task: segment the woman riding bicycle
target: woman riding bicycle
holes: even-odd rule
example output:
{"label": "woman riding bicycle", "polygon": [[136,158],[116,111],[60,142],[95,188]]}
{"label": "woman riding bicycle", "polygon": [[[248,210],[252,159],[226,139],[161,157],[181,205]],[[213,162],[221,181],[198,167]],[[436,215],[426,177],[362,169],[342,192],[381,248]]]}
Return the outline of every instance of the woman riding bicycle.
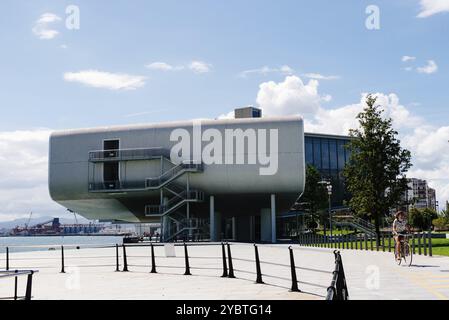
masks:
{"label": "woman riding bicycle", "polygon": [[[405,236],[408,232],[409,230],[409,226],[407,223],[406,216],[404,212],[402,211],[398,211],[395,215],[395,219],[393,223],[393,234],[395,241],[396,253],[399,253],[401,249],[401,242],[404,238],[404,234]],[[396,256],[397,261],[398,260],[402,259],[401,258],[400,256]]]}

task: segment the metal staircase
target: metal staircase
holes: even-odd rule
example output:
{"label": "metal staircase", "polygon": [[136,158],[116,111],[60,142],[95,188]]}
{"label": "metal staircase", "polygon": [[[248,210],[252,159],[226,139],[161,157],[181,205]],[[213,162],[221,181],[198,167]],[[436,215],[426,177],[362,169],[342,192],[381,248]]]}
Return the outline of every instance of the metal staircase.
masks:
{"label": "metal staircase", "polygon": [[344,216],[336,216],[332,217],[332,223],[334,226],[345,227],[350,227],[357,230],[367,234],[370,235],[376,235],[375,228],[375,226],[371,223],[363,219],[356,217],[352,215],[346,215]]}
{"label": "metal staircase", "polygon": [[163,237],[166,242],[181,240],[186,241],[186,240],[203,239],[209,238],[209,220],[205,219],[195,218],[184,219],[175,221],[169,224],[169,227],[163,230]]}
{"label": "metal staircase", "polygon": [[204,201],[204,194],[202,191],[194,190],[190,190],[188,191],[186,190],[177,196],[173,197],[164,204],[162,205],[147,205],[145,208],[145,215],[154,217],[155,216],[164,216],[169,214],[175,211],[187,203],[200,202]]}
{"label": "metal staircase", "polygon": [[[204,233],[204,228],[205,222],[199,222],[199,220],[193,220],[190,211],[190,204],[204,201],[204,193],[198,190],[191,190],[189,187],[189,177],[191,173],[199,173],[204,171],[203,164],[197,161],[186,160],[178,164],[174,163],[170,160],[170,150],[162,147],[154,148],[132,149],[99,150],[89,152],[89,174],[88,191],[92,193],[126,193],[139,192],[160,191],[160,203],[146,205],[144,209],[144,213],[146,217],[160,218],[162,223],[167,226],[163,232],[163,239],[167,241],[181,235],[185,235],[187,232],[191,235],[197,233]],[[153,177],[142,177],[142,179],[126,180],[98,181],[94,178],[99,175],[94,172],[98,164],[110,162],[116,162],[143,161],[141,160],[157,161],[161,161],[161,167],[166,169],[160,175]],[[187,176],[181,183],[179,179],[186,174]],[[181,211],[182,208],[186,208],[185,212]],[[162,199],[166,199],[169,198],[165,203]],[[170,166],[168,169],[165,164]]]}
{"label": "metal staircase", "polygon": [[203,164],[190,161],[185,161],[168,170],[161,175],[157,177],[151,178],[146,178],[145,185],[146,189],[150,190],[152,189],[157,190],[167,185],[187,172],[194,172],[194,173],[203,171]]}
{"label": "metal staircase", "polygon": [[158,177],[147,178],[145,181],[145,188],[148,190],[161,190],[171,194],[173,196],[163,203],[156,205],[150,204],[145,206],[145,216],[150,217],[160,217],[162,223],[165,219],[169,219],[163,223],[162,235],[164,241],[170,241],[182,236],[184,238],[189,237],[195,234],[203,233],[203,224],[200,224],[198,218],[190,218],[185,214],[181,214],[180,210],[191,203],[198,203],[204,201],[204,193],[199,190],[193,190],[189,189],[188,182],[185,188],[175,183],[177,179],[186,173],[194,173],[203,172],[203,167],[202,163],[196,163],[192,161],[186,161],[174,166],[166,171]]}

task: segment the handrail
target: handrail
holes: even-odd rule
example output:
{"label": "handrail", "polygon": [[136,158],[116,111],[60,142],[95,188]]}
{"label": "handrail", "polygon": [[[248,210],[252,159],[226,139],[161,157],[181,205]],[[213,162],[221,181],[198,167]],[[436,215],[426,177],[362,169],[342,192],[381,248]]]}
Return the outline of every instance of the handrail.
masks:
{"label": "handrail", "polygon": [[121,149],[101,150],[97,150],[89,151],[89,161],[103,161],[108,160],[112,161],[129,160],[137,160],[160,157],[170,158],[170,150],[160,147],[156,147],[154,148],[143,148]]}
{"label": "handrail", "polygon": [[13,298],[14,300],[18,300],[17,292],[18,284],[17,277],[27,275],[27,279],[26,292],[24,297],[22,298],[25,300],[31,300],[32,280],[33,274],[39,272],[38,270],[4,270],[0,271],[0,279],[10,278],[14,277],[15,279],[14,294]]}
{"label": "handrail", "polygon": [[145,182],[146,187],[149,188],[161,185],[165,182],[176,176],[178,173],[184,170],[194,170],[199,171],[203,170],[203,166],[202,163],[196,163],[192,161],[188,160],[189,161],[184,161],[181,163],[175,166],[164,172],[164,173],[157,177],[151,177],[146,179]]}

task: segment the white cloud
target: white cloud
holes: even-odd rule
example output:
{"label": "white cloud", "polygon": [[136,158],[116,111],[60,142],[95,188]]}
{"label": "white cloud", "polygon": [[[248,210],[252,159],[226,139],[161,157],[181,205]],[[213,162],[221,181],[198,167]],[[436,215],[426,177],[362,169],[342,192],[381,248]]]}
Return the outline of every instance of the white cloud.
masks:
{"label": "white cloud", "polygon": [[329,96],[322,96],[318,95],[318,80],[310,80],[306,85],[298,76],[287,76],[283,82],[277,83],[273,81],[265,82],[260,85],[256,100],[258,105],[263,109],[265,115],[276,115],[300,113],[301,114],[314,114],[319,110],[321,101],[325,100],[329,100]]}
{"label": "white cloud", "polygon": [[328,76],[317,73],[305,73],[304,76],[311,79],[322,80],[335,80],[340,79],[340,76],[332,75]]}
{"label": "white cloud", "polygon": [[198,74],[206,73],[211,72],[212,68],[212,65],[208,63],[201,61],[193,61],[186,65],[179,65],[175,66],[165,62],[153,62],[146,65],[145,67],[152,70],[168,72],[169,71],[177,71],[186,70],[186,69]]}
{"label": "white cloud", "polygon": [[189,64],[188,68],[194,72],[195,73],[201,74],[202,73],[207,73],[211,71],[212,67],[212,65],[202,61],[193,61]]}
{"label": "white cloud", "polygon": [[445,12],[449,12],[449,1],[445,0],[420,0],[421,11],[420,12],[417,17],[422,18],[426,18],[439,13]]}
{"label": "white cloud", "polygon": [[433,60],[428,60],[426,65],[422,67],[419,67],[416,69],[418,73],[432,74],[433,73],[437,72],[438,68],[438,67],[435,61]]}
{"label": "white cloud", "polygon": [[50,215],[65,211],[64,209],[52,201],[48,192],[48,141],[51,130],[46,129],[36,129],[38,130],[0,132],[0,174],[1,178],[0,183],[0,220],[6,220],[28,216],[31,210],[37,215]]}
{"label": "white cloud", "polygon": [[252,74],[256,74],[265,75],[272,73],[278,73],[284,75],[291,75],[295,72],[292,68],[287,65],[282,65],[282,66],[274,68],[273,67],[265,66],[259,68],[242,71],[239,75],[239,76],[244,78]]}
{"label": "white cloud", "polygon": [[412,61],[416,60],[416,57],[410,56],[404,55],[406,56],[403,56],[401,60],[403,61],[401,62],[405,62]]}
{"label": "white cloud", "polygon": [[[449,126],[440,127],[432,126],[422,118],[414,114],[400,103],[399,97],[393,93],[389,94],[375,93],[377,97],[377,103],[383,107],[385,116],[391,117],[395,128],[400,132],[399,136],[404,146],[412,152],[413,169],[409,171],[409,176],[428,180],[430,185],[437,189],[437,197],[442,205],[449,197]],[[320,95],[318,91],[318,80],[311,80],[306,86],[299,77],[291,76],[279,84],[272,81],[261,83],[257,97],[257,102],[262,109],[264,116],[279,115],[300,114],[305,116],[305,131],[312,132],[347,135],[350,128],[357,128],[358,124],[355,116],[364,109],[367,94],[362,94],[360,100],[356,103],[330,109],[323,108],[321,104],[325,96]],[[231,113],[222,117],[232,117]]]}
{"label": "white cloud", "polygon": [[184,68],[184,66],[174,66],[164,62],[154,62],[152,63],[148,64],[147,63],[146,68],[153,70],[164,71],[174,71],[183,70]]}
{"label": "white cloud", "polygon": [[55,38],[59,33],[59,31],[52,29],[50,25],[55,23],[61,21],[60,17],[52,13],[43,13],[39,18],[35,23],[35,24],[32,29],[32,32],[40,39],[49,40]]}
{"label": "white cloud", "polygon": [[104,88],[112,90],[133,90],[144,86],[146,77],[134,75],[125,74],[121,73],[114,73],[106,72],[95,70],[85,70],[77,72],[68,72],[64,73],[64,80],[70,82],[76,82],[81,83],[88,86],[99,88]]}

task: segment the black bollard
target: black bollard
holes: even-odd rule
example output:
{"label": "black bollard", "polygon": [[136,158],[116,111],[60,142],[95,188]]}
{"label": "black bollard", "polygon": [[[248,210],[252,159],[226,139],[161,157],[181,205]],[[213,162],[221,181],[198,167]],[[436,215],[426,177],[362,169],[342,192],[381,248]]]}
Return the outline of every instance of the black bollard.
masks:
{"label": "black bollard", "polygon": [[359,238],[360,244],[360,250],[363,250],[363,238],[361,237]]}
{"label": "black bollard", "polygon": [[30,271],[32,272],[27,276],[27,282],[26,289],[25,300],[31,300],[32,284],[32,279],[34,271]]}
{"label": "black bollard", "polygon": [[432,237],[430,229],[428,232],[428,237],[429,237],[428,241],[429,245],[429,255],[431,258],[433,254],[432,249]]}
{"label": "black bollard", "polygon": [[184,247],[185,261],[185,271],[184,275],[191,275],[189,261],[188,252],[186,243],[184,243]]}
{"label": "black bollard", "polygon": [[122,272],[126,272],[130,271],[128,269],[127,258],[126,251],[126,247],[123,243],[122,248],[123,246],[123,268]]}
{"label": "black bollard", "polygon": [[423,241],[424,255],[427,256],[427,239],[425,231],[423,231],[422,234]]}
{"label": "black bollard", "polygon": [[228,273],[226,261],[226,257],[225,246],[223,242],[221,243],[222,247],[222,253],[223,269],[223,273],[221,277],[228,277]]}
{"label": "black bollard", "polygon": [[256,244],[254,245],[255,251],[255,255],[256,271],[257,275],[256,279],[256,283],[261,284],[263,284],[261,269],[260,264],[259,254],[257,245]]}
{"label": "black bollard", "polygon": [[9,268],[9,247],[6,247],[6,269],[8,272]]}
{"label": "black bollard", "polygon": [[371,234],[370,239],[370,250],[373,251],[373,237]]}
{"label": "black bollard", "polygon": [[388,237],[388,252],[391,252],[391,242],[392,238],[391,240],[391,235],[389,232]]}
{"label": "black bollard", "polygon": [[296,272],[295,262],[294,259],[293,250],[290,245],[289,250],[290,258],[291,276],[292,283],[291,290],[293,292],[301,292],[298,287],[298,282]]}
{"label": "black bollard", "polygon": [[368,250],[368,241],[366,233],[364,235],[365,246],[365,250]]}
{"label": "black bollard", "polygon": [[227,243],[228,258],[228,262],[229,268],[228,278],[235,278],[233,266],[230,245],[231,244]]}
{"label": "black bollard", "polygon": [[156,269],[155,256],[154,251],[154,247],[152,243],[151,246],[151,269],[150,273],[157,273]]}
{"label": "black bollard", "polygon": [[65,273],[65,269],[64,254],[64,247],[65,246],[61,245],[61,272],[59,273]]}
{"label": "black bollard", "polygon": [[385,240],[384,233],[382,233],[382,239],[381,237],[382,241],[381,243],[382,245],[382,251],[385,252]]}
{"label": "black bollard", "polygon": [[421,236],[418,232],[417,236],[418,242],[418,254],[420,255],[422,254],[421,243]]}
{"label": "black bollard", "polygon": [[[14,280],[15,284],[14,287],[14,300],[17,300],[18,296],[17,297],[18,281],[17,277],[18,279],[17,275]],[[18,270],[15,270],[15,273],[18,273]]]}
{"label": "black bollard", "polygon": [[114,271],[118,272],[120,271],[119,268],[119,251],[118,244],[116,244],[116,270]]}
{"label": "black bollard", "polygon": [[412,239],[411,237],[412,243],[412,251],[414,255],[416,253],[415,238],[414,233],[412,233]]}
{"label": "black bollard", "polygon": [[358,250],[358,239],[356,234],[354,237],[355,239],[354,243],[355,241],[355,250]]}

